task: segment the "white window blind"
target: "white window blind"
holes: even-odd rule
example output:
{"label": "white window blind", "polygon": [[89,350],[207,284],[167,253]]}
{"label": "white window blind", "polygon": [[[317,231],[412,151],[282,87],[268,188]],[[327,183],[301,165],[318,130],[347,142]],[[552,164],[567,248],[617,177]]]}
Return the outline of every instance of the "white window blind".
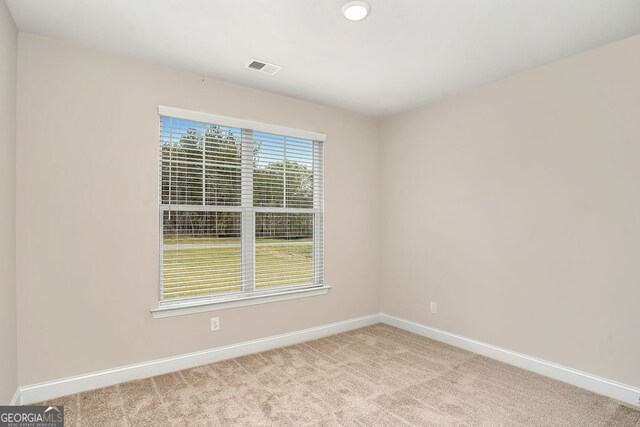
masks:
{"label": "white window blind", "polygon": [[163,107],[160,111],[160,302],[165,303],[274,293],[281,290],[323,286],[323,135],[314,133]]}

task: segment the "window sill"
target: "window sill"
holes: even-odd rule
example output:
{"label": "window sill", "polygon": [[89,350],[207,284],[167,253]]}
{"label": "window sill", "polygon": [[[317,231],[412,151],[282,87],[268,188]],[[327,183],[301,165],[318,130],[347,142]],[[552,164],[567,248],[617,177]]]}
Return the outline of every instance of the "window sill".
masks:
{"label": "window sill", "polygon": [[327,294],[331,286],[327,285],[323,285],[317,287],[301,289],[285,290],[276,293],[247,295],[239,297],[235,296],[230,298],[224,299],[176,303],[161,304],[157,309],[152,309],[151,313],[154,318],[164,318],[210,311],[220,310],[238,307],[269,303],[301,298],[323,295]]}

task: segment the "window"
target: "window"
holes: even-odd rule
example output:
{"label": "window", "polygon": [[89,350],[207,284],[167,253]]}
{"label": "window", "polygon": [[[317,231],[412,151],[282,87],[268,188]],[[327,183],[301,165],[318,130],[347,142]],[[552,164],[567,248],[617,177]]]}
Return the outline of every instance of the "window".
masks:
{"label": "window", "polygon": [[324,135],[263,124],[164,107],[160,107],[160,305],[201,302],[210,303],[258,297],[323,287],[323,145]]}

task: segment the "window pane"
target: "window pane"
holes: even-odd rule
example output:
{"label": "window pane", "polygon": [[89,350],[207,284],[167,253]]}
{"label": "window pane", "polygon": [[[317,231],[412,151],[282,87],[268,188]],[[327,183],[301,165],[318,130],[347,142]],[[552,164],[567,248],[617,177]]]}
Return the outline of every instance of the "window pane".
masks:
{"label": "window pane", "polygon": [[237,129],[163,117],[161,124],[161,177],[162,195],[161,200],[163,204],[236,206],[240,206],[241,166],[241,131]]}
{"label": "window pane", "polygon": [[314,280],[313,267],[313,214],[256,213],[256,248],[255,271],[256,289],[283,286],[311,284]]}
{"label": "window pane", "polygon": [[241,291],[241,269],[240,212],[175,212],[163,211],[163,299],[171,299],[204,296]]}
{"label": "window pane", "polygon": [[313,142],[308,140],[254,132],[254,205],[261,207],[278,207],[313,208]]}

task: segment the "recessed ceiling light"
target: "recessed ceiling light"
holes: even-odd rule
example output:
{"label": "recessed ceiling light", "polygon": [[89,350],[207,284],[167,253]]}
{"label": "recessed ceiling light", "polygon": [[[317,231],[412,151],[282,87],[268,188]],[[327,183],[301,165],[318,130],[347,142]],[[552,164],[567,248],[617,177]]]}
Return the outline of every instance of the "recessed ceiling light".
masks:
{"label": "recessed ceiling light", "polygon": [[353,21],[359,21],[367,17],[370,12],[370,6],[364,1],[351,1],[342,6],[342,13],[348,20]]}

